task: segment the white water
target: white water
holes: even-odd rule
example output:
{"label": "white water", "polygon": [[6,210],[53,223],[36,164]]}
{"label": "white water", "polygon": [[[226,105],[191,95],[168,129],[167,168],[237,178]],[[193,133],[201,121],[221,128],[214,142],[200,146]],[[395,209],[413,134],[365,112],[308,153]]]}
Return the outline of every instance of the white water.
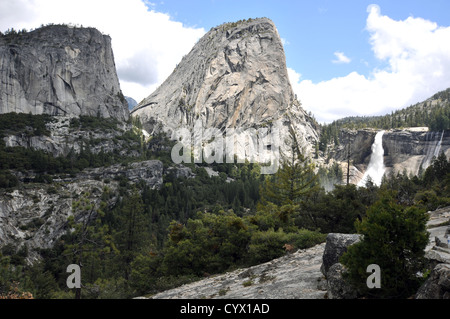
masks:
{"label": "white water", "polygon": [[358,186],[365,186],[369,175],[374,184],[380,186],[383,176],[385,172],[384,159],[384,151],[383,147],[382,142],[384,131],[381,131],[376,134],[374,142],[371,148],[372,149],[372,153],[369,164],[366,171],[361,180],[358,184]]}
{"label": "white water", "polygon": [[428,168],[431,164],[431,163],[434,157],[438,158],[441,147],[442,140],[444,135],[445,131],[443,131],[439,140],[435,138],[438,137],[439,132],[428,132],[426,136],[426,143],[430,145],[432,145],[432,142],[436,141],[435,145],[432,146],[427,146],[427,151],[425,157],[422,162],[422,168],[424,169]]}
{"label": "white water", "polygon": [[434,158],[435,156],[436,158],[440,155],[439,154],[441,147],[442,140],[444,135],[444,131],[443,131],[440,139],[437,145],[436,146],[434,154]]}

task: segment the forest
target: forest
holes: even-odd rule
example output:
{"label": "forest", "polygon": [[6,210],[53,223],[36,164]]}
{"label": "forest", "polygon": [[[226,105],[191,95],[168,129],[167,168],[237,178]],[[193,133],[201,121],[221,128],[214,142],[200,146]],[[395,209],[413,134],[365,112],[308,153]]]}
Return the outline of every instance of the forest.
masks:
{"label": "forest", "polygon": [[[329,232],[354,233],[366,231],[361,222],[371,218],[375,211],[390,210],[403,213],[414,212],[418,224],[423,223],[426,211],[450,205],[450,163],[443,153],[419,176],[412,177],[401,173],[385,177],[379,187],[369,181],[364,188],[338,182],[331,191],[322,186],[323,181],[343,177],[338,165],[330,169],[318,168],[294,147],[292,157],[285,160],[275,175],[261,175],[259,166],[253,163],[233,164],[214,164],[210,167],[219,172],[218,176],[210,176],[203,165],[189,165],[196,177],[191,178],[177,177],[171,173],[165,173],[163,187],[154,190],[143,184],[132,184],[125,178],[119,178],[119,188],[112,193],[111,188],[105,187],[100,205],[92,203],[87,192],[73,199],[72,210],[83,219],[69,218],[65,233],[52,248],[37,251],[41,259],[31,265],[25,261],[29,253],[27,246],[4,245],[0,251],[0,297],[35,298],[39,299],[80,298],[86,299],[127,298],[152,294],[212,275],[265,262],[286,254],[285,243],[301,250],[323,242]],[[112,154],[92,154],[87,149],[79,154],[73,154],[71,162],[64,158],[54,158],[47,154],[22,148],[7,148],[3,145],[0,149],[2,186],[4,192],[21,186],[24,182],[17,180],[11,184],[14,170],[32,170],[47,178],[40,180],[28,180],[29,185],[42,183],[51,184],[54,176],[61,174],[74,174],[86,167],[107,165],[128,160]],[[140,137],[131,131],[124,133],[122,138],[128,138],[130,147],[141,151],[138,160],[161,159],[167,169],[170,164],[170,142],[162,135],[151,140],[142,152]],[[67,266],[74,263],[82,265],[82,289],[67,289]],[[29,125],[17,129],[22,131],[29,127],[36,127],[40,134],[47,134],[41,123],[49,119],[29,116]],[[95,128],[98,124],[95,119],[83,118],[71,124]],[[108,199],[119,198],[113,207],[107,206]],[[348,265],[356,265],[359,255],[348,261]],[[2,134],[10,129],[2,121]],[[48,156],[40,161],[35,159],[42,156]]]}

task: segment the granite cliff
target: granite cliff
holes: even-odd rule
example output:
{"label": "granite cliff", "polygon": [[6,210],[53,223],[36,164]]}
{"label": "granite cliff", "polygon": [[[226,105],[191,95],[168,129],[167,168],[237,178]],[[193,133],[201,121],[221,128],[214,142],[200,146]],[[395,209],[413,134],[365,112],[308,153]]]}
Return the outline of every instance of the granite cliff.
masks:
{"label": "granite cliff", "polygon": [[174,138],[173,132],[183,127],[192,130],[197,120],[201,122],[203,128],[215,128],[223,132],[228,128],[240,128],[244,129],[279,124],[281,138],[287,137],[291,128],[299,145],[309,152],[318,137],[314,122],[301,107],[293,92],[288,77],[283,46],[276,27],[270,19],[261,18],[223,24],[212,29],[202,37],[189,53],[185,56],[172,73],[162,85],[132,110],[132,116],[139,116],[145,128],[150,132],[164,131]]}
{"label": "granite cliff", "polygon": [[0,114],[12,112],[21,113],[44,114],[63,116],[74,116],[87,115],[92,116],[111,117],[121,120],[128,120],[129,113],[126,101],[121,92],[115,66],[110,37],[102,34],[98,30],[91,28],[78,28],[60,25],[53,25],[40,28],[30,32],[9,33],[0,36]]}
{"label": "granite cliff", "polygon": [[[417,175],[431,164],[432,160],[442,152],[450,159],[450,135],[448,131],[435,132],[427,130],[429,128],[405,128],[385,131],[382,141],[384,153],[383,159],[386,170],[386,174],[395,173],[406,171],[409,175]],[[373,129],[350,130],[346,129],[341,131],[340,136],[340,140],[341,144],[330,152],[330,158],[340,163],[343,169],[345,179],[346,177],[347,160],[350,155],[351,170],[350,175],[350,182],[356,184],[359,182],[368,166],[372,153],[371,149],[377,130]]]}

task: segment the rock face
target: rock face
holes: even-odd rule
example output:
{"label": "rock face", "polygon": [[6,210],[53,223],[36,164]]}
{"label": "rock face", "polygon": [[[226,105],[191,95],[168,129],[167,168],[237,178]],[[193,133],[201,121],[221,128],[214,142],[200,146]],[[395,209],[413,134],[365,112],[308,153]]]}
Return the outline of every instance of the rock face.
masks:
{"label": "rock face", "polygon": [[311,119],[301,107],[293,93],[288,77],[283,46],[277,30],[272,21],[266,18],[257,19],[224,24],[211,29],[193,48],[189,54],[185,56],[165,82],[154,92],[132,110],[132,115],[140,117],[145,129],[149,132],[163,131],[174,137],[171,133],[183,127],[191,130],[199,120],[204,128],[215,128],[223,132],[227,128],[256,128],[278,122],[282,128],[281,136],[287,136],[291,127],[295,133],[295,137],[299,145],[309,151],[318,137]]}
{"label": "rock face", "polygon": [[[66,232],[67,217],[74,216],[77,220],[84,217],[73,211],[72,202],[76,200],[84,193],[89,193],[89,200],[94,206],[99,204],[106,189],[110,189],[112,194],[115,194],[119,183],[113,179],[121,176],[125,177],[132,183],[142,180],[153,188],[159,188],[163,182],[163,163],[157,160],[132,163],[128,169],[117,165],[104,168],[88,169],[79,173],[76,177],[65,180],[54,180],[52,185],[38,184],[31,188],[16,189],[10,192],[4,191],[0,193],[0,246],[12,243],[19,247],[23,244],[27,245],[31,252],[35,248],[51,248],[59,237]],[[107,206],[113,206],[118,199],[114,196],[108,200]],[[33,260],[33,254],[29,257]]]}
{"label": "rock face", "polygon": [[[46,124],[46,128],[51,132],[49,136],[44,135],[34,136],[27,134],[20,134],[8,135],[2,139],[6,147],[20,147],[31,148],[35,150],[41,150],[53,155],[55,157],[62,156],[66,156],[72,151],[78,153],[89,142],[89,150],[96,155],[100,152],[117,152],[122,156],[130,155],[126,150],[130,143],[123,140],[119,140],[120,136],[126,131],[132,130],[132,125],[124,122],[118,122],[115,128],[105,129],[84,129],[70,126],[71,116],[53,116],[52,121]],[[88,141],[96,141],[92,144]]]}
{"label": "rock face", "polygon": [[423,130],[395,130],[393,131],[386,131],[383,137],[383,146],[385,153],[385,165],[390,171],[401,172],[406,169],[407,173],[418,174],[421,167],[425,169],[431,164],[433,157],[437,157],[443,151],[449,159],[450,155],[450,133],[445,131],[437,132],[431,132]]}
{"label": "rock face", "polygon": [[422,285],[416,295],[416,299],[450,299],[450,264],[438,264],[433,270],[430,275],[426,282]]}
{"label": "rock face", "polygon": [[325,276],[327,284],[327,298],[332,299],[353,299],[358,297],[357,292],[353,286],[344,279],[344,274],[347,270],[346,267],[339,262],[340,257],[346,252],[348,247],[359,242],[363,235],[355,234],[351,234],[331,233],[327,235],[326,244],[323,255],[322,260],[321,272]]}
{"label": "rock face", "polygon": [[346,268],[340,263],[334,263],[329,269],[327,273],[327,289],[328,293],[327,297],[330,299],[353,299],[357,298],[357,293],[353,286],[344,280],[344,273],[346,272]]}
{"label": "rock face", "polygon": [[[417,175],[421,169],[425,169],[432,163],[433,157],[437,157],[442,151],[450,159],[450,134],[448,131],[434,132],[430,131],[426,128],[410,128],[402,130],[387,130],[383,135],[384,163],[386,169],[385,174],[401,172],[402,173],[406,170],[407,174]],[[334,148],[330,153],[330,157],[342,164],[343,171],[345,172],[347,167],[347,157],[350,148],[351,171],[351,182],[357,184],[367,168],[371,155],[371,148],[377,131],[372,129],[363,129],[358,131],[345,129],[340,132],[340,145]]]}
{"label": "rock face", "polygon": [[46,114],[68,116],[91,115],[89,116],[113,117],[120,120],[127,120],[129,116],[128,105],[121,92],[115,66],[110,37],[102,34],[97,30],[92,28],[75,28],[57,25],[44,27],[27,33],[11,34],[0,36],[0,113],[14,112],[19,113]]}
{"label": "rock face", "polygon": [[428,260],[428,268],[432,270],[428,278],[422,286],[418,290],[415,297],[417,299],[450,299],[450,249],[448,240],[450,237],[450,227],[447,225],[450,219],[450,207],[445,207],[429,213],[430,218],[427,223],[429,234],[429,243],[426,248],[425,258]]}

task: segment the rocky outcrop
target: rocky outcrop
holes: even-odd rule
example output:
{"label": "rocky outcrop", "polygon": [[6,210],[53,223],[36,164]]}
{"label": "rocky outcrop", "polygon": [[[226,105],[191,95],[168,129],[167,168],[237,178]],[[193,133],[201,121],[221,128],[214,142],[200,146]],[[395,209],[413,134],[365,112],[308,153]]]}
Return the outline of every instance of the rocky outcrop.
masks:
{"label": "rocky outcrop", "polygon": [[327,235],[326,244],[322,258],[321,272],[325,276],[327,285],[327,298],[332,299],[352,299],[357,298],[357,293],[354,287],[350,283],[345,280],[344,275],[347,270],[346,267],[339,262],[340,257],[347,251],[348,247],[361,241],[362,236],[357,234],[351,234],[331,233]]}
{"label": "rocky outcrop", "polygon": [[355,130],[343,129],[340,133],[339,140],[341,144],[330,151],[330,156],[337,161],[346,162],[349,155],[352,163],[357,167],[361,169],[369,164],[371,153],[371,147],[374,141],[377,131],[371,129]]}
{"label": "rocky outcrop", "polygon": [[108,179],[108,180],[115,179],[122,177],[133,183],[136,183],[142,181],[151,188],[158,189],[163,185],[163,165],[161,161],[157,160],[147,160],[149,161],[136,162],[129,164],[126,166],[119,164],[106,167],[87,169],[77,175],[76,180],[103,179],[101,180]]}
{"label": "rocky outcrop", "polygon": [[132,115],[140,117],[145,129],[149,132],[164,131],[174,138],[173,133],[181,128],[188,128],[191,132],[198,120],[204,129],[214,128],[224,132],[226,128],[257,128],[279,123],[282,138],[287,137],[292,127],[296,141],[309,154],[318,136],[311,119],[301,107],[292,90],[288,77],[283,46],[277,30],[272,21],[265,18],[229,23],[213,28],[197,42],[189,54],[185,56],[165,82],[154,92],[132,110]]}
{"label": "rocky outcrop", "polygon": [[45,27],[26,33],[13,33],[0,36],[0,113],[14,112],[19,113],[46,114],[66,116],[76,116],[85,115],[106,117],[113,117],[120,120],[127,120],[129,116],[128,105],[121,92],[115,66],[110,37],[102,34],[98,30],[91,28],[77,28],[59,25]]}
{"label": "rocky outcrop", "polygon": [[438,264],[433,270],[429,276],[427,280],[421,287],[418,291],[416,295],[416,299],[450,299],[450,264]]}
{"label": "rocky outcrop", "polygon": [[[78,154],[82,148],[89,145],[89,149],[94,155],[103,152],[107,153],[116,152],[122,156],[127,156],[134,155],[128,153],[130,142],[120,139],[124,132],[133,129],[131,125],[123,122],[117,123],[116,129],[82,129],[75,127],[71,127],[71,117],[67,116],[53,116],[51,122],[47,123],[46,127],[51,134],[47,135],[31,136],[27,133],[10,135],[3,138],[6,147],[20,147],[31,148],[35,150],[41,150],[50,154],[55,157],[62,156],[66,156],[72,151]],[[135,157],[140,154],[134,154]]]}
{"label": "rocky outcrop", "polygon": [[406,129],[404,130],[398,130],[386,131],[383,137],[383,146],[385,153],[384,157],[387,171],[402,172],[406,170],[408,174],[412,174],[417,175],[421,169],[425,169],[431,164],[433,157],[437,157],[443,151],[449,159],[450,157],[450,133],[445,131],[437,132],[431,132],[427,130],[413,129]]}
{"label": "rocky outcrop", "polygon": [[163,163],[157,160],[146,161],[133,163],[126,167],[119,165],[103,168],[89,169],[85,170],[74,177],[62,180],[54,179],[52,184],[35,184],[31,187],[25,187],[8,192],[4,190],[0,195],[0,247],[12,242],[17,248],[26,243],[30,251],[30,258],[33,259],[34,248],[51,248],[57,239],[67,231],[66,226],[68,217],[83,218],[83,216],[74,216],[78,213],[73,211],[72,203],[77,200],[84,194],[89,194],[89,202],[99,207],[101,201],[106,199],[101,197],[106,191],[114,195],[108,199],[107,205],[111,207],[117,202],[116,193],[119,184],[118,179],[124,178],[133,184],[143,180],[150,188],[159,188],[163,182]]}
{"label": "rocky outcrop", "polygon": [[[35,252],[34,248],[51,248],[54,244],[67,230],[66,226],[68,217],[73,216],[76,218],[80,218],[72,208],[72,202],[76,200],[82,194],[86,192],[90,194],[89,199],[93,205],[99,205],[105,186],[111,189],[116,189],[118,183],[113,181],[107,184],[102,181],[92,180],[84,180],[76,182],[52,185],[53,186],[41,185],[40,187],[26,188],[0,194],[0,242],[2,247],[7,244],[12,244],[16,247],[20,247],[25,243],[29,250],[29,260],[32,261],[35,257]],[[110,198],[107,205],[112,205],[118,198]]]}
{"label": "rocky outcrop", "polygon": [[334,263],[329,269],[327,273],[327,295],[328,299],[353,299],[357,298],[357,293],[354,287],[346,281],[344,277],[347,270],[345,266],[340,263]]}
{"label": "rocky outcrop", "polygon": [[165,291],[149,297],[153,299],[324,299],[326,291],[326,284],[320,270],[325,243],[310,248],[298,251],[259,265],[209,277],[200,281],[184,285],[180,287]]}
{"label": "rocky outcrop", "polygon": [[355,234],[347,234],[331,233],[327,235],[326,244],[323,256],[323,263],[321,269],[324,276],[327,276],[329,270],[334,264],[339,263],[339,259],[347,250],[349,246],[358,242],[361,240],[361,235]]}
{"label": "rocky outcrop", "polygon": [[417,299],[450,299],[450,249],[449,245],[450,231],[450,226],[448,226],[450,219],[450,207],[445,207],[429,213],[429,220],[427,223],[429,235],[429,243],[425,250],[425,257],[428,263],[427,268],[432,270],[429,276],[423,285],[418,290],[415,297]]}

